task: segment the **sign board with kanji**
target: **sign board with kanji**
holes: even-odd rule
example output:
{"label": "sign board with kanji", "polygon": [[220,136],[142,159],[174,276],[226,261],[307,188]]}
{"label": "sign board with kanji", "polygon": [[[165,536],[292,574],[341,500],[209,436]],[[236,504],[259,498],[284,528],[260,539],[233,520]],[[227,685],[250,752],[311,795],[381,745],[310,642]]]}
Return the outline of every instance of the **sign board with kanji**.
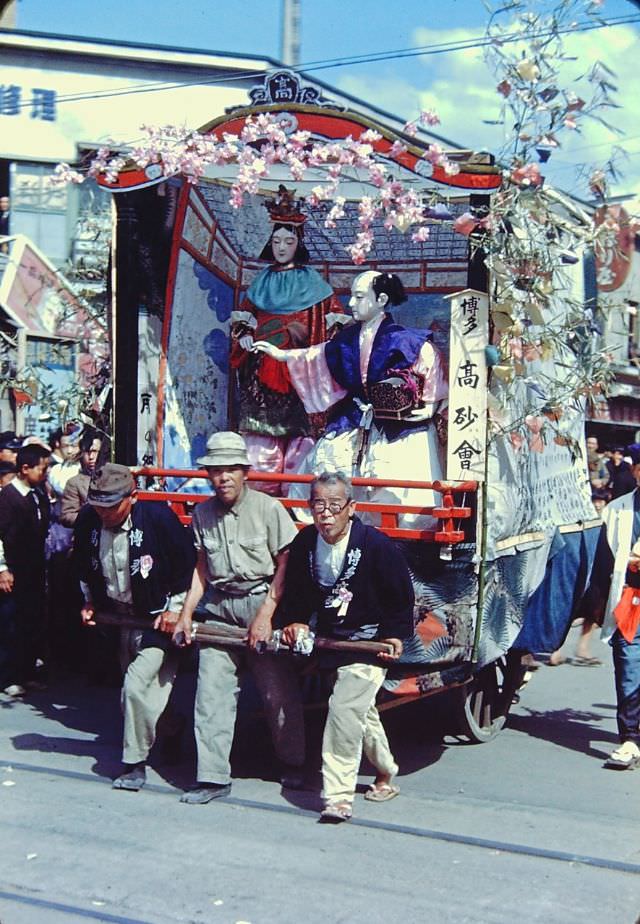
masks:
{"label": "sign board with kanji", "polygon": [[446,479],[450,481],[485,480],[487,393],[487,371],[485,348],[488,342],[488,295],[477,291],[468,289],[448,296],[451,307],[451,323],[448,422]]}

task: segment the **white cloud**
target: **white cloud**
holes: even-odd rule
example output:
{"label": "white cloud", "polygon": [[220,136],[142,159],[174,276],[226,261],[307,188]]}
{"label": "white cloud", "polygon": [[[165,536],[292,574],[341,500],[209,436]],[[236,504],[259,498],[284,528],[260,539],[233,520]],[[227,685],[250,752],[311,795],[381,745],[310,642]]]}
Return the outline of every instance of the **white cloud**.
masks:
{"label": "white cloud", "polygon": [[[588,195],[584,179],[589,170],[582,165],[599,166],[608,160],[615,145],[628,152],[628,159],[620,158],[618,164],[623,177],[611,188],[614,194],[640,193],[640,98],[637,79],[638,37],[634,27],[623,26],[568,35],[563,42],[566,59],[560,69],[559,82],[561,89],[572,90],[586,98],[590,93],[588,86],[579,81],[599,59],[617,75],[611,81],[619,88],[613,99],[623,107],[603,110],[604,119],[621,131],[619,136],[591,118],[580,119],[580,132],[565,131],[559,135],[562,147],[554,153],[544,169],[550,182],[577,195]],[[484,62],[482,48],[422,57],[424,82],[394,75],[389,64],[387,73],[376,73],[374,77],[346,75],[339,79],[340,87],[381,107],[410,118],[415,116],[420,108],[434,108],[442,120],[437,132],[463,146],[498,152],[513,135],[514,129],[507,111],[504,126],[486,124],[500,118],[502,97],[495,91],[498,80]],[[479,38],[481,29],[463,29],[436,30],[417,27],[412,34],[412,45],[423,46]]]}

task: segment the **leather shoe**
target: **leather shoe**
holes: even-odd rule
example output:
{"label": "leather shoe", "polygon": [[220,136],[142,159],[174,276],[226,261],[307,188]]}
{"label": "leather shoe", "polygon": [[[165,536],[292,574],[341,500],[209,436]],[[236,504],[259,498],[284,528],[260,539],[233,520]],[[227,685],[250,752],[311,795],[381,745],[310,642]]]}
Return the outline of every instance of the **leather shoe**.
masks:
{"label": "leather shoe", "polygon": [[132,765],[124,764],[125,771],[112,782],[112,789],[134,791],[138,791],[143,788],[146,782],[146,767],[144,762]]}
{"label": "leather shoe", "polygon": [[231,784],[197,783],[195,788],[183,794],[180,799],[181,803],[192,804],[206,804],[215,799],[227,796],[231,791]]}

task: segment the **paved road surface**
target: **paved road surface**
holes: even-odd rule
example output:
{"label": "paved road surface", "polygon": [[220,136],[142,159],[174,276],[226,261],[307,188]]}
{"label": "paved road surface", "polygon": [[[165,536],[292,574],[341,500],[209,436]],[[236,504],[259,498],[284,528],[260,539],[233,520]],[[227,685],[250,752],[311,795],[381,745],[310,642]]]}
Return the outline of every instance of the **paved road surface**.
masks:
{"label": "paved road surface", "polygon": [[[118,690],[89,688],[76,680],[54,683],[50,690],[13,703],[0,696],[0,844],[0,924],[49,924],[96,921],[142,924],[185,922],[220,924],[390,924],[429,921],[433,924],[494,924],[599,921],[634,924],[640,920],[640,773],[602,770],[602,761],[615,742],[614,693],[608,648],[596,644],[603,667],[540,667],[513,710],[508,727],[491,743],[473,747],[442,736],[427,702],[389,712],[385,719],[401,768],[401,797],[379,806],[357,798],[353,823],[334,827],[317,824],[318,793],[283,793],[270,777],[270,752],[262,726],[245,718],[239,726],[232,798],[203,807],[179,804],[179,788],[189,784],[194,750],[188,739],[184,759],[176,766],[163,766],[159,756],[145,791],[137,794],[111,791],[109,784],[119,765]],[[182,677],[181,706],[187,707],[191,677]]]}

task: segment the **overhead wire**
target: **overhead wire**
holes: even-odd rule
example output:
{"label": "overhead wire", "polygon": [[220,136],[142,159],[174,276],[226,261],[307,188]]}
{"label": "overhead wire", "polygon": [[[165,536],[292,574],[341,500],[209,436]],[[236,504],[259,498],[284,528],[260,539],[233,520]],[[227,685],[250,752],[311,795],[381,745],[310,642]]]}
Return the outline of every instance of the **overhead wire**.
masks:
{"label": "overhead wire", "polygon": [[[306,73],[340,67],[448,53],[486,47],[497,42],[502,45],[532,38],[545,38],[568,33],[583,33],[604,28],[611,28],[640,22],[640,15],[629,15],[596,22],[575,23],[565,28],[551,28],[534,33],[519,32],[502,34],[498,36],[486,36],[401,49],[328,59],[320,59],[293,66],[285,65],[239,74],[232,72],[206,79],[188,82],[154,82],[134,87],[125,87],[80,93],[72,93],[56,97],[56,103],[89,101],[154,92],[162,92],[189,87],[218,85],[261,78],[267,73],[283,69]],[[18,108],[25,108],[32,104],[25,102],[19,104]]]}

